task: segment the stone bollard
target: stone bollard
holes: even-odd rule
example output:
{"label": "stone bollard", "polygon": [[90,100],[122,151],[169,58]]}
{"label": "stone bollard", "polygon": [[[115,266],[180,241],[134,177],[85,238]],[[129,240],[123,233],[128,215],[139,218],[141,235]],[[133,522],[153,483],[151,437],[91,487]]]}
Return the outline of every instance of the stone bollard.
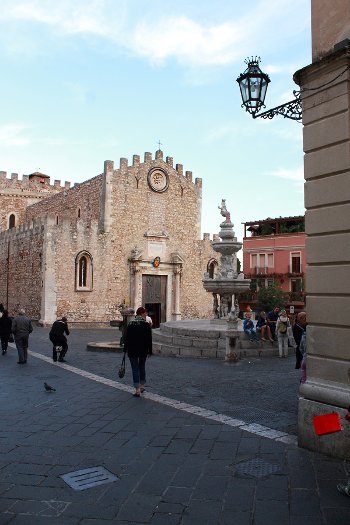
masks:
{"label": "stone bollard", "polygon": [[120,308],[120,315],[121,313],[123,319],[121,320],[111,320],[110,322],[110,326],[116,327],[120,328],[119,329],[122,333],[120,340],[120,347],[123,347],[127,326],[129,323],[134,317],[135,313],[133,309],[131,308]]}
{"label": "stone bollard", "polygon": [[127,326],[132,319],[133,319],[135,315],[135,311],[131,308],[124,308],[120,310],[120,314],[122,315],[123,319],[122,325],[121,326],[122,336],[120,340],[120,346],[122,347],[124,344],[124,342],[126,334]]}
{"label": "stone bollard", "polygon": [[231,311],[229,318],[227,322],[226,339],[226,344],[225,361],[233,362],[237,362],[240,358],[238,351],[239,345],[239,335],[240,333],[238,329],[238,318],[236,315],[235,311]]}
{"label": "stone bollard", "polygon": [[229,330],[229,328],[226,332],[226,344],[225,361],[233,362],[237,362],[240,358],[238,351],[239,345],[239,334],[238,330]]}

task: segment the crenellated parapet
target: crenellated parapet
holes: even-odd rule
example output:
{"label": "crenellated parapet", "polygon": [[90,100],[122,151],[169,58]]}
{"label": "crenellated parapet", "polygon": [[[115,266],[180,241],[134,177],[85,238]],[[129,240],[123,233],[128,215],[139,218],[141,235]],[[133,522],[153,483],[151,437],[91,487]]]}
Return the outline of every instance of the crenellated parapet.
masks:
{"label": "crenellated parapet", "polygon": [[219,235],[214,233],[211,237],[211,234],[209,233],[204,232],[202,236],[202,241],[204,241],[206,243],[211,243],[220,242],[220,238]]}
{"label": "crenellated parapet", "polygon": [[5,171],[0,171],[0,191],[4,189],[9,190],[31,190],[40,193],[48,193],[52,192],[55,193],[64,189],[69,189],[72,184],[68,181],[54,180],[53,184],[50,183],[50,178],[49,176],[39,172],[35,172],[28,175],[23,173],[21,180],[19,177],[18,173],[11,173],[10,175]]}
{"label": "crenellated parapet", "polygon": [[[154,159],[151,152],[144,152],[143,164],[140,159],[140,155],[133,155],[132,164],[129,164],[127,158],[120,158],[119,164],[119,168],[115,169],[114,171],[116,175],[121,174],[127,174],[134,175],[139,182],[141,176],[139,174],[142,169],[148,170],[154,167],[160,167],[166,170],[175,171],[179,178],[181,187],[186,187],[186,183],[191,185],[199,190],[202,188],[202,179],[197,177],[193,183],[193,178],[192,171],[184,171],[183,165],[178,163],[174,166],[173,157],[168,156],[164,159],[162,150],[158,149],[155,154]],[[111,172],[114,168],[114,161],[107,160],[104,164],[104,174]]]}

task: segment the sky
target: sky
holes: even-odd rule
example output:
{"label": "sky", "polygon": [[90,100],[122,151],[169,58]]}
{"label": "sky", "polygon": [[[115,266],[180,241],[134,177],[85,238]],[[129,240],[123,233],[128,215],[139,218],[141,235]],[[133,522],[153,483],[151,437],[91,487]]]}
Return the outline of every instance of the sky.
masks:
{"label": "sky", "polygon": [[118,168],[120,157],[126,157],[131,164],[134,153],[142,157],[148,150],[154,156],[160,140],[163,153],[203,180],[202,232],[218,233],[221,220],[218,207],[224,197],[238,238],[242,237],[242,222],[304,213],[302,127],[300,123],[279,116],[271,120],[253,119],[242,107],[236,78],[246,69],[245,58],[257,55],[261,57],[261,68],[271,78],[265,102],[268,109],[293,99],[293,73],[311,63],[310,0],[250,0],[96,0],[0,0],[0,170],[21,175],[39,171],[61,181],[82,182],[102,172],[104,160],[113,160]]}

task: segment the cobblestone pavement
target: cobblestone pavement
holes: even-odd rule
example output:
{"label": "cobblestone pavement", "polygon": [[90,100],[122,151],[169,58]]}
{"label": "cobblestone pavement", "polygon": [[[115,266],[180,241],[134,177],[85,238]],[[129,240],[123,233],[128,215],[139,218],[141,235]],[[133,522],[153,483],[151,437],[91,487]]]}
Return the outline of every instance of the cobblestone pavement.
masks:
{"label": "cobblestone pavement", "polygon": [[[300,372],[294,368],[294,358],[283,359],[267,357],[243,359],[238,364],[228,364],[221,360],[152,356],[147,365],[148,387],[154,392],[207,408],[249,422],[256,422],[296,435],[298,390]],[[74,330],[69,338],[70,348],[67,358],[72,365],[82,367],[86,370],[111,379],[117,379],[116,369],[121,359],[120,354],[106,352],[102,353],[86,352],[86,344],[93,340],[109,341],[117,338],[118,331],[112,329],[95,331]],[[38,351],[50,356],[51,348],[48,338],[48,329],[40,329],[35,336],[38,343]],[[127,371],[124,382],[131,385],[131,370],[127,362]]]}
{"label": "cobblestone pavement", "polygon": [[[0,360],[0,524],[23,524],[98,525],[102,524],[261,525],[275,523],[281,525],[348,525],[350,521],[350,499],[337,493],[335,485],[350,476],[349,464],[297,448],[291,439],[286,443],[275,437],[284,434],[295,435],[299,371],[294,370],[294,360],[273,358],[246,359],[235,365],[228,365],[218,360],[152,357],[147,363],[148,381],[147,386],[148,398],[135,399],[130,395],[131,373],[129,367],[122,385],[115,383],[121,354],[86,352],[86,342],[115,339],[115,330],[73,330],[69,340],[68,365],[52,364],[47,329],[37,327],[31,337],[28,365],[18,366],[16,351],[12,348]],[[98,465],[103,467],[119,478],[115,481],[79,491],[73,489],[59,476]],[[259,426],[248,423],[256,423],[272,429],[272,439],[259,435]],[[54,386],[57,392],[45,393],[44,380]]]}

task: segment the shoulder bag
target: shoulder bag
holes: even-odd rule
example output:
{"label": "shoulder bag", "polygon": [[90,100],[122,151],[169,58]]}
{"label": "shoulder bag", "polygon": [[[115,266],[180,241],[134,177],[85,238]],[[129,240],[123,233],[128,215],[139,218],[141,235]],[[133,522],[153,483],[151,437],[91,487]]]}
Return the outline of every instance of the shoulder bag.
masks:
{"label": "shoulder bag", "polygon": [[124,352],[124,353],[121,364],[119,368],[118,373],[119,378],[123,378],[125,375],[125,370],[126,366],[125,362],[126,356],[126,352]]}

